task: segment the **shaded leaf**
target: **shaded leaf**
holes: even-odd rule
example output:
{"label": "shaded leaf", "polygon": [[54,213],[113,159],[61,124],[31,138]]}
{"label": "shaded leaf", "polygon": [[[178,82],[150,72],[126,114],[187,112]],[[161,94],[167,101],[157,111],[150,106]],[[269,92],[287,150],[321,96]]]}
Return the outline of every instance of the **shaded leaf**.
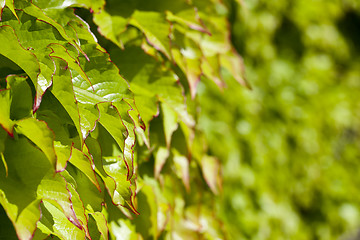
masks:
{"label": "shaded leaf", "polygon": [[130,24],[140,29],[145,35],[148,42],[158,50],[165,54],[171,60],[170,41],[170,37],[169,39],[170,31],[170,24],[166,20],[165,14],[160,13],[156,12],[144,12],[135,10],[133,14],[130,19]]}
{"label": "shaded leaf", "polygon": [[[103,182],[99,180],[100,192],[98,189],[83,172],[75,168],[68,168],[68,172],[60,173],[67,179],[72,179],[74,182],[70,182],[74,190],[79,197],[79,202],[81,199],[83,210],[90,213],[95,212],[100,212],[102,208],[103,202],[104,204],[105,188]],[[63,174],[69,174],[66,176]]]}
{"label": "shaded leaf", "polygon": [[6,177],[5,169],[0,168],[0,190],[1,194],[0,199],[2,205],[13,224],[18,236],[24,239],[31,239],[31,237],[36,228],[36,224],[40,217],[39,200],[36,196],[37,188],[42,179],[49,170],[53,172],[49,162],[44,154],[30,143],[25,137],[19,137],[16,141],[12,138],[7,138],[5,142],[5,150],[3,155],[8,165],[8,174]]}
{"label": "shaded leaf", "polygon": [[27,77],[14,75],[9,75],[6,77],[7,85],[10,87],[11,91],[11,97],[12,99],[10,111],[10,117],[12,120],[16,120],[32,116],[32,105],[33,99],[31,89],[27,81]]}
{"label": "shaded leaf", "polygon": [[28,118],[26,119],[20,120],[16,122],[16,130],[19,134],[23,134],[25,136],[29,139],[41,149],[47,157],[50,162],[52,166],[56,167],[56,158],[54,146],[53,142],[54,140],[54,135],[48,127],[46,123],[42,121],[37,120],[33,118]]}
{"label": "shaded leaf", "polygon": [[0,232],[2,233],[2,237],[9,240],[17,240],[18,238],[16,234],[15,230],[12,224],[12,223],[8,217],[2,206],[0,206]]}
{"label": "shaded leaf", "polygon": [[97,178],[94,169],[95,167],[91,159],[82,152],[76,148],[72,148],[72,152],[71,157],[69,160],[70,164],[71,163],[86,175],[90,180],[97,188],[100,192],[101,190],[101,189]]}
{"label": "shaded leaf", "polygon": [[84,121],[85,121],[84,117],[80,118],[79,108],[76,101],[74,91],[72,84],[72,78],[67,63],[58,59],[54,57],[53,59],[57,67],[55,72],[52,78],[53,82],[51,91],[65,109],[71,118],[77,130],[81,140],[81,144],[82,144],[88,133],[93,128],[85,126]]}
{"label": "shaded leaf", "polygon": [[0,124],[3,128],[5,130],[11,135],[13,135],[13,129],[14,123],[10,118],[11,97],[11,94],[10,89],[0,89],[0,106],[1,104],[0,113]]}
{"label": "shaded leaf", "polygon": [[175,170],[175,172],[177,175],[182,181],[187,191],[191,190],[190,189],[190,185],[189,170],[189,160],[184,156],[178,153],[176,149],[172,149],[172,152],[174,156],[173,158]]}
{"label": "shaded leaf", "polygon": [[152,237],[154,239],[156,239],[158,235],[157,228],[158,228],[157,221],[157,204],[156,197],[153,190],[151,186],[147,185],[143,185],[137,196],[139,207],[138,211],[142,213],[135,218],[133,222],[137,227],[137,231],[141,234],[144,239]]}
{"label": "shaded leaf", "polygon": [[[111,2],[106,3],[106,8],[98,13],[94,14],[94,21],[99,27],[99,32],[103,35],[105,36],[120,47],[123,47],[122,41],[120,37],[121,33],[125,31],[127,27],[128,21],[127,19],[121,16],[117,15],[111,15],[107,10],[107,8],[111,8]],[[115,6],[117,5],[116,3]]]}

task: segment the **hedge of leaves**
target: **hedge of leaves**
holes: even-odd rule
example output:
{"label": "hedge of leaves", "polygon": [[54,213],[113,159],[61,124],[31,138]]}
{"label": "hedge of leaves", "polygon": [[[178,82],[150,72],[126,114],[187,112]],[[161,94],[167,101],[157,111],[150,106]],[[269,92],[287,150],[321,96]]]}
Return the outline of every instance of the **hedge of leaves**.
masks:
{"label": "hedge of leaves", "polygon": [[348,239],[357,232],[360,226],[360,193],[359,189],[360,147],[360,48],[360,2],[355,0],[333,1],[322,0],[314,1],[305,1],[301,0],[285,1],[249,0],[244,2],[242,7],[233,10],[230,17],[232,24],[233,42],[244,59],[246,75],[253,87],[253,92],[236,87],[233,81],[228,81],[228,87],[222,95],[211,82],[205,82],[199,86],[199,100],[202,111],[198,123],[206,134],[211,152],[224,161],[224,189],[220,208],[232,235],[236,239]]}
{"label": "hedge of leaves", "polygon": [[9,239],[157,239],[215,239],[224,238],[226,234],[215,207],[215,195],[221,191],[220,161],[210,154],[203,131],[197,127],[199,113],[196,93],[200,78],[207,78],[222,88],[225,84],[224,76],[229,73],[239,84],[247,85],[242,77],[242,61],[231,43],[228,5],[218,0],[173,1],[155,0],[151,1],[89,0],[1,0],[0,35],[0,202],[3,209],[1,214],[0,238]]}
{"label": "hedge of leaves", "polygon": [[[280,1],[252,0],[237,1],[233,0],[130,0],[1,0],[0,38],[0,239],[272,239],[335,239],[355,233],[360,226],[359,153],[360,116],[359,112],[360,64],[360,6],[357,0]],[[244,57],[247,78],[252,84],[252,92],[243,77],[243,65],[238,53]]]}

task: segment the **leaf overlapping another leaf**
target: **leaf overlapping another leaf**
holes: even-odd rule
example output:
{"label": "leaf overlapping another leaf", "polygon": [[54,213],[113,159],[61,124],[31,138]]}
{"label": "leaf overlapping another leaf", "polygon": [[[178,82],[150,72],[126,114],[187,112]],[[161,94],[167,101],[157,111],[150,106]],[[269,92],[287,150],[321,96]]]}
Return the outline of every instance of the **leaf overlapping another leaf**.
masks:
{"label": "leaf overlapping another leaf", "polygon": [[[4,46],[0,51],[5,62],[0,69],[6,69],[6,79],[0,79],[0,156],[2,160],[0,182],[1,202],[20,239],[42,239],[50,235],[62,239],[108,239],[108,235],[115,237],[143,238],[174,237],[218,236],[218,230],[208,229],[198,221],[211,222],[204,207],[201,214],[194,213],[193,208],[201,203],[202,197],[213,193],[200,187],[208,184],[213,192],[217,193],[220,187],[218,179],[220,170],[217,161],[210,157],[206,158],[206,147],[194,147],[196,128],[196,104],[189,99],[195,97],[197,83],[203,75],[222,85],[221,73],[222,65],[234,74],[241,74],[238,69],[241,59],[233,51],[227,34],[225,17],[207,18],[210,14],[218,15],[210,3],[219,1],[168,1],[158,0],[149,2],[142,0],[136,1],[94,0],[56,0],[52,1],[36,0],[16,0],[12,1],[1,1],[2,17],[0,24],[0,39]],[[97,43],[96,35],[105,41],[103,37],[91,32],[90,25],[74,13],[74,8],[90,8],[90,13],[102,34],[116,44],[106,50]],[[154,157],[155,167],[144,170],[157,179],[135,173],[151,166]],[[124,220],[125,216],[131,218],[133,213],[138,214],[138,203],[143,215],[135,220]],[[27,177],[23,176],[26,168],[34,172]],[[209,4],[209,8],[200,9],[199,4]],[[149,229],[140,228],[146,220]],[[35,166],[35,159],[39,159],[41,167]],[[121,231],[134,231],[121,236]],[[180,224],[189,224],[183,228],[175,226]],[[21,151],[14,153],[16,147],[21,147]],[[20,191],[27,196],[20,199]],[[31,166],[19,166],[24,163]],[[20,189],[13,189],[18,184]]]}
{"label": "leaf overlapping another leaf", "polygon": [[170,60],[175,62],[185,74],[189,83],[192,98],[195,97],[197,84],[203,75],[212,80],[220,86],[223,87],[225,83],[222,78],[221,67],[230,72],[242,85],[249,86],[243,77],[243,65],[241,57],[235,53],[230,40],[230,30],[225,18],[222,16],[217,16],[217,8],[225,9],[225,6],[219,1],[210,2],[204,1],[195,1],[191,4],[185,1],[179,0],[175,0],[170,7],[165,1],[158,1],[150,3],[143,1],[137,1],[133,3],[109,1],[102,12],[94,15],[94,21],[99,27],[100,32],[106,37],[122,48],[125,47],[122,36],[131,29],[127,26],[132,26],[137,28],[142,32],[149,44],[163,54]]}
{"label": "leaf overlapping another leaf", "polygon": [[[14,117],[18,112],[21,96],[16,96],[12,102],[12,88],[1,89],[2,110],[0,123],[11,135],[15,134],[14,144],[26,144],[29,152],[27,158],[37,159],[34,154],[43,154],[50,162],[46,175],[40,175],[25,184],[22,192],[34,191],[28,196],[37,196],[23,203],[12,196],[21,196],[20,192],[12,192],[12,188],[21,190],[10,182],[20,176],[25,173],[14,174],[13,164],[22,164],[19,160],[19,155],[11,156],[12,147],[6,143],[1,151],[5,165],[1,187],[2,193],[2,204],[12,221],[18,234],[21,239],[31,239],[40,218],[40,201],[43,201],[42,210],[47,212],[38,226],[40,232],[35,235],[52,234],[68,240],[72,228],[76,236],[71,235],[71,239],[91,238],[87,225],[89,220],[88,214],[92,214],[91,220],[98,226],[102,239],[107,239],[107,228],[99,208],[92,205],[83,206],[82,201],[94,196],[77,188],[77,182],[81,179],[73,175],[76,171],[69,174],[66,169],[76,167],[87,176],[90,183],[95,185],[95,191],[105,191],[97,178],[98,171],[93,156],[89,154],[85,140],[98,124],[111,125],[109,110],[115,108],[118,125],[114,125],[107,129],[119,146],[118,161],[123,163],[124,171],[114,172],[108,169],[110,177],[104,172],[105,186],[110,192],[116,189],[116,194],[110,194],[118,204],[128,205],[136,212],[133,204],[135,193],[135,188],[132,155],[135,138],[133,118],[137,113],[122,99],[132,99],[132,95],[126,82],[119,74],[117,67],[109,61],[109,57],[97,43],[87,24],[65,7],[72,6],[85,6],[91,8],[99,8],[103,4],[99,2],[94,5],[87,6],[85,1],[81,2],[48,4],[38,1],[15,1],[16,10],[3,7],[0,36],[4,45],[1,49],[1,54],[16,64],[30,77],[32,84],[25,95],[30,93],[31,99],[23,99],[29,102],[34,100],[33,114]],[[49,16],[59,15],[63,13],[65,15],[59,23]],[[14,207],[21,203],[23,208],[15,212]],[[25,136],[32,141],[28,144],[21,135]],[[70,229],[59,228],[62,223]],[[129,116],[129,111],[134,111],[135,115]],[[22,213],[27,222],[22,223]],[[39,8],[35,4],[43,5],[44,9]],[[37,217],[31,219],[29,213]],[[35,90],[35,95],[31,91],[32,86]],[[123,197],[124,201],[116,200]],[[103,157],[100,152],[100,162]],[[102,167],[102,161],[98,167]],[[9,159],[12,164],[8,164]]]}

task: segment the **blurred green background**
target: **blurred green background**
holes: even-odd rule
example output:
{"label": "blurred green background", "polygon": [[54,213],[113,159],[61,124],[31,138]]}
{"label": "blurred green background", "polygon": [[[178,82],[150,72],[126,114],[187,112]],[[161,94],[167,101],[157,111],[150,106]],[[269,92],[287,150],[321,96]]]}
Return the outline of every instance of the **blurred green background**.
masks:
{"label": "blurred green background", "polygon": [[217,206],[233,239],[340,239],[354,238],[360,228],[360,36],[360,0],[300,0],[290,1],[246,0],[239,6],[230,1],[224,1],[232,7],[229,13],[229,19],[232,25],[232,41],[244,60],[247,79],[254,88],[250,91],[240,86],[229,76],[226,89],[220,92],[215,84],[205,79],[199,86],[199,101],[201,106],[200,125],[208,138],[211,153],[223,160],[223,168],[224,188]]}

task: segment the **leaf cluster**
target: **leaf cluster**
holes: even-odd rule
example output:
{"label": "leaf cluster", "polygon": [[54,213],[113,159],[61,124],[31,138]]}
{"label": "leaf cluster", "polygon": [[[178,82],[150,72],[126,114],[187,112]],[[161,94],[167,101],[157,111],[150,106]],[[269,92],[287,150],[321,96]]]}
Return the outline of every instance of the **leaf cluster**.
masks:
{"label": "leaf cluster", "polygon": [[221,87],[225,85],[223,70],[233,75],[239,83],[246,85],[242,71],[242,61],[231,43],[229,25],[227,19],[228,7],[219,0],[168,1],[62,0],[49,1],[39,0],[1,0],[0,34],[0,140],[0,203],[5,213],[1,215],[1,222],[14,231],[2,230],[9,238],[30,239],[134,239],[165,238],[208,239],[223,238],[226,234],[218,218],[214,206],[214,196],[221,192],[221,172],[219,159],[210,156],[203,132],[197,127],[198,105],[196,98],[197,87],[201,78],[209,79]]}

